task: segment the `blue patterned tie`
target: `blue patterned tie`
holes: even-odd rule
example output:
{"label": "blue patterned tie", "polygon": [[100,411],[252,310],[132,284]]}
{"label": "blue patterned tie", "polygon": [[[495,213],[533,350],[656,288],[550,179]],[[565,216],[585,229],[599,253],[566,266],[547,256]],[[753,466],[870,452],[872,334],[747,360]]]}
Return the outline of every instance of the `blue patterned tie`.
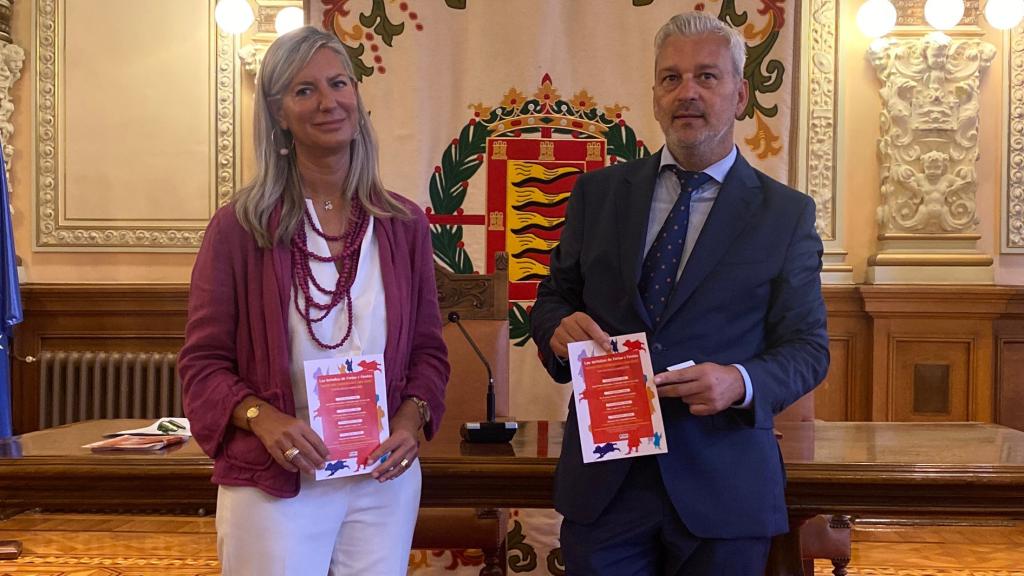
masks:
{"label": "blue patterned tie", "polygon": [[675,166],[671,166],[680,182],[681,191],[652,245],[643,263],[638,289],[650,319],[655,324],[660,323],[662,314],[673,290],[684,251],[690,211],[690,202],[692,194],[712,178],[703,172],[689,172]]}

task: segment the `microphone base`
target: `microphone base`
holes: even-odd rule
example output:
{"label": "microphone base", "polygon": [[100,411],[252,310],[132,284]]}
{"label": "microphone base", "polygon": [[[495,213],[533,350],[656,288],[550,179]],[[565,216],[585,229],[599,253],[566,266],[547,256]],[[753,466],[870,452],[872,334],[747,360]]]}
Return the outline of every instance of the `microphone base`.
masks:
{"label": "microphone base", "polygon": [[469,443],[480,443],[497,444],[510,442],[514,437],[518,429],[518,422],[466,422],[460,428],[460,434],[463,440]]}

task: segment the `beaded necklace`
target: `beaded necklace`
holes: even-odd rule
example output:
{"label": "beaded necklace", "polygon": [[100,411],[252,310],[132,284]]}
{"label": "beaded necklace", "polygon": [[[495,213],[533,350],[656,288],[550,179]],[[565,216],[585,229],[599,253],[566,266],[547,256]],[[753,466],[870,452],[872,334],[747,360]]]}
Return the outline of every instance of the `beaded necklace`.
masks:
{"label": "beaded necklace", "polygon": [[[357,274],[362,240],[368,227],[369,216],[359,201],[355,200],[351,204],[348,226],[342,234],[337,236],[327,234],[317,225],[308,209],[304,210],[305,221],[316,235],[329,242],[342,242],[342,248],[337,255],[323,256],[312,251],[308,246],[305,225],[298,226],[291,242],[294,302],[297,311],[304,320],[311,339],[322,348],[332,350],[341,347],[351,336],[353,324],[351,289]],[[321,341],[314,332],[313,324],[324,320],[338,304],[344,304],[347,314],[347,331],[338,343],[330,344]],[[313,261],[335,263],[339,273],[336,285],[332,288],[323,287],[317,281],[311,267]],[[325,305],[318,302],[312,296],[311,287],[320,293],[331,297]],[[314,310],[319,311],[319,317]]]}

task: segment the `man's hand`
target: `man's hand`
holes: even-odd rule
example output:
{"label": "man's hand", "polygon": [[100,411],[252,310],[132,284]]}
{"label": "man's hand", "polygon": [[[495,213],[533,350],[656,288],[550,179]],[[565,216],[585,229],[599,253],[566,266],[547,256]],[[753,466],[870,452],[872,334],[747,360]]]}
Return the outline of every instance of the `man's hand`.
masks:
{"label": "man's hand", "polygon": [[703,363],[683,369],[661,373],[655,376],[655,383],[660,397],[677,397],[689,405],[690,411],[693,415],[704,416],[716,414],[743,400],[745,396],[745,384],[739,369],[734,366],[725,366],[713,363]]}
{"label": "man's hand", "polygon": [[605,352],[611,352],[610,336],[600,328],[594,320],[583,312],[576,312],[562,319],[552,336],[549,343],[552,352],[557,356],[563,358],[569,358],[567,346],[570,342],[577,342],[591,340],[597,341]]}

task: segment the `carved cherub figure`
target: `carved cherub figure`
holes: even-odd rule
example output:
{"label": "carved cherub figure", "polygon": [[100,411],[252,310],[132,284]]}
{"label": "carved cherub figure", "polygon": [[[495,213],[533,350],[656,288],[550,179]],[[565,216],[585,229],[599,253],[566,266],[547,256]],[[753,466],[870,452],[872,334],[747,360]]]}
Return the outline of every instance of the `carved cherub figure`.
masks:
{"label": "carved cherub figure", "polygon": [[904,182],[912,193],[910,202],[917,209],[905,212],[910,217],[901,219],[901,224],[910,229],[920,229],[926,231],[960,231],[973,220],[973,201],[963,195],[960,191],[972,181],[963,171],[957,171],[955,175],[949,173],[949,155],[939,151],[931,151],[921,155],[923,173],[912,169],[912,175]]}

